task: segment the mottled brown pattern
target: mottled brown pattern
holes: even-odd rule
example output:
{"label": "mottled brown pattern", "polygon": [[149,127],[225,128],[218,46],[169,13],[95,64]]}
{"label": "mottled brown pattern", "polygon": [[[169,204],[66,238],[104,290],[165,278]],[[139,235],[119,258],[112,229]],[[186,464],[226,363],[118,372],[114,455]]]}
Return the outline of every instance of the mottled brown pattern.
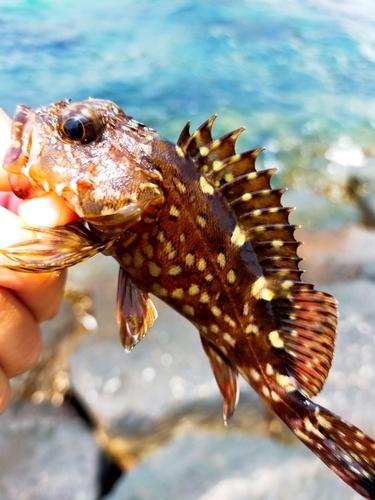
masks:
{"label": "mottled brown pattern", "polygon": [[37,230],[41,238],[0,251],[11,260],[7,268],[39,272],[68,267],[98,252],[113,256],[120,264],[117,311],[121,340],[128,351],[147,333],[157,315],[148,293],[154,293],[188,319],[197,327],[224,401],[225,423],[234,411],[238,396],[238,372],[242,375],[264,400],[286,423],[301,441],[322,459],[334,472],[366,498],[375,498],[375,443],[355,427],[308,399],[318,393],[325,382],[332,360],[337,322],[337,312],[334,298],[301,281],[294,227],[287,219],[292,209],[281,205],[282,189],[271,189],[270,180],[276,169],[257,171],[254,163],[262,148],[239,154],[234,149],[241,128],[213,141],[211,130],[215,117],[210,118],[191,135],[188,124],[183,130],[176,145],[159,137],[154,131],[126,116],[122,110],[109,101],[89,99],[80,103],[61,102],[35,110],[22,106],[17,109],[13,125],[12,144],[4,160],[14,191],[21,197],[39,196],[50,189],[60,194],[88,225],[89,230],[80,222],[54,229]]}

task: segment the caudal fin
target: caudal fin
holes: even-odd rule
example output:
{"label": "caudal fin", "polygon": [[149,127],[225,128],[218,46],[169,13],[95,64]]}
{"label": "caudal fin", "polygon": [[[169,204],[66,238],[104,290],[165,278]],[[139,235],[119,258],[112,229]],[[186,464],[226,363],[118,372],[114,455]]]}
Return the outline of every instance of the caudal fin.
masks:
{"label": "caudal fin", "polygon": [[370,499],[375,499],[375,441],[365,434],[358,428],[321,406],[314,403],[298,391],[288,393],[288,415],[278,412],[297,437],[321,459],[328,467],[357,492],[364,497]]}

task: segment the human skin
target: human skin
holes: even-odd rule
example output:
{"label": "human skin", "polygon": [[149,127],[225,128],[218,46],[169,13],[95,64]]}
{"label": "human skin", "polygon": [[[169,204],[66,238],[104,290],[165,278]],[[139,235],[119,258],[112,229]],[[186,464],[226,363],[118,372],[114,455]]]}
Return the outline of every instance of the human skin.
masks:
{"label": "human skin", "polygon": [[[59,310],[63,295],[67,271],[37,274],[15,272],[1,267],[1,261],[5,258],[0,255],[0,414],[5,410],[9,402],[11,392],[9,380],[14,377],[23,373],[32,367],[39,358],[41,347],[41,340],[40,323],[55,316]],[[76,214],[69,209],[60,197],[54,194],[40,198],[23,201],[18,200],[11,192],[6,173],[1,167],[4,155],[10,143],[10,134],[11,120],[0,107],[0,248],[21,241],[31,239],[35,233],[23,227],[52,226],[64,224],[76,218]]]}

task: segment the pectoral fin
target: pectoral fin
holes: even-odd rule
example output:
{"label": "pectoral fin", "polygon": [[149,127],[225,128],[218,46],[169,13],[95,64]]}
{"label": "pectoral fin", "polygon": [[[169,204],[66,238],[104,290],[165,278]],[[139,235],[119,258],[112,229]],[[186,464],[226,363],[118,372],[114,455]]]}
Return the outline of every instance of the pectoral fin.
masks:
{"label": "pectoral fin", "polygon": [[134,285],[129,277],[121,267],[120,269],[118,283],[117,306],[117,320],[120,327],[120,337],[125,350],[129,351],[145,336],[157,317],[157,311],[147,293],[142,292]]}
{"label": "pectoral fin", "polygon": [[117,236],[105,241],[96,240],[90,231],[80,221],[75,221],[63,226],[59,226],[52,228],[43,227],[39,228],[25,227],[36,234],[35,238],[17,243],[4,248],[0,248],[0,253],[8,259],[3,262],[0,262],[0,266],[13,270],[25,272],[49,272],[63,269],[84,261],[98,253],[108,250],[118,238]]}
{"label": "pectoral fin", "polygon": [[237,371],[233,369],[219,352],[201,335],[201,339],[204,350],[209,359],[210,364],[217,383],[223,398],[223,415],[224,423],[227,424],[235,409],[238,399],[239,394],[238,381],[238,375]]}

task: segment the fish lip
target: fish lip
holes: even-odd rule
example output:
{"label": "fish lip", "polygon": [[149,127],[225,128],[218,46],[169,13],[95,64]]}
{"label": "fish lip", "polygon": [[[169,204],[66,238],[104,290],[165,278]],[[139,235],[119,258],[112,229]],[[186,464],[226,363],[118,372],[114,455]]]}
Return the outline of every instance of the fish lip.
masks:
{"label": "fish lip", "polygon": [[12,125],[11,134],[11,143],[4,156],[3,167],[9,174],[19,174],[23,173],[27,175],[29,169],[35,159],[39,153],[39,147],[35,147],[38,143],[36,136],[35,123],[35,111],[31,108],[25,105],[17,106]]}

